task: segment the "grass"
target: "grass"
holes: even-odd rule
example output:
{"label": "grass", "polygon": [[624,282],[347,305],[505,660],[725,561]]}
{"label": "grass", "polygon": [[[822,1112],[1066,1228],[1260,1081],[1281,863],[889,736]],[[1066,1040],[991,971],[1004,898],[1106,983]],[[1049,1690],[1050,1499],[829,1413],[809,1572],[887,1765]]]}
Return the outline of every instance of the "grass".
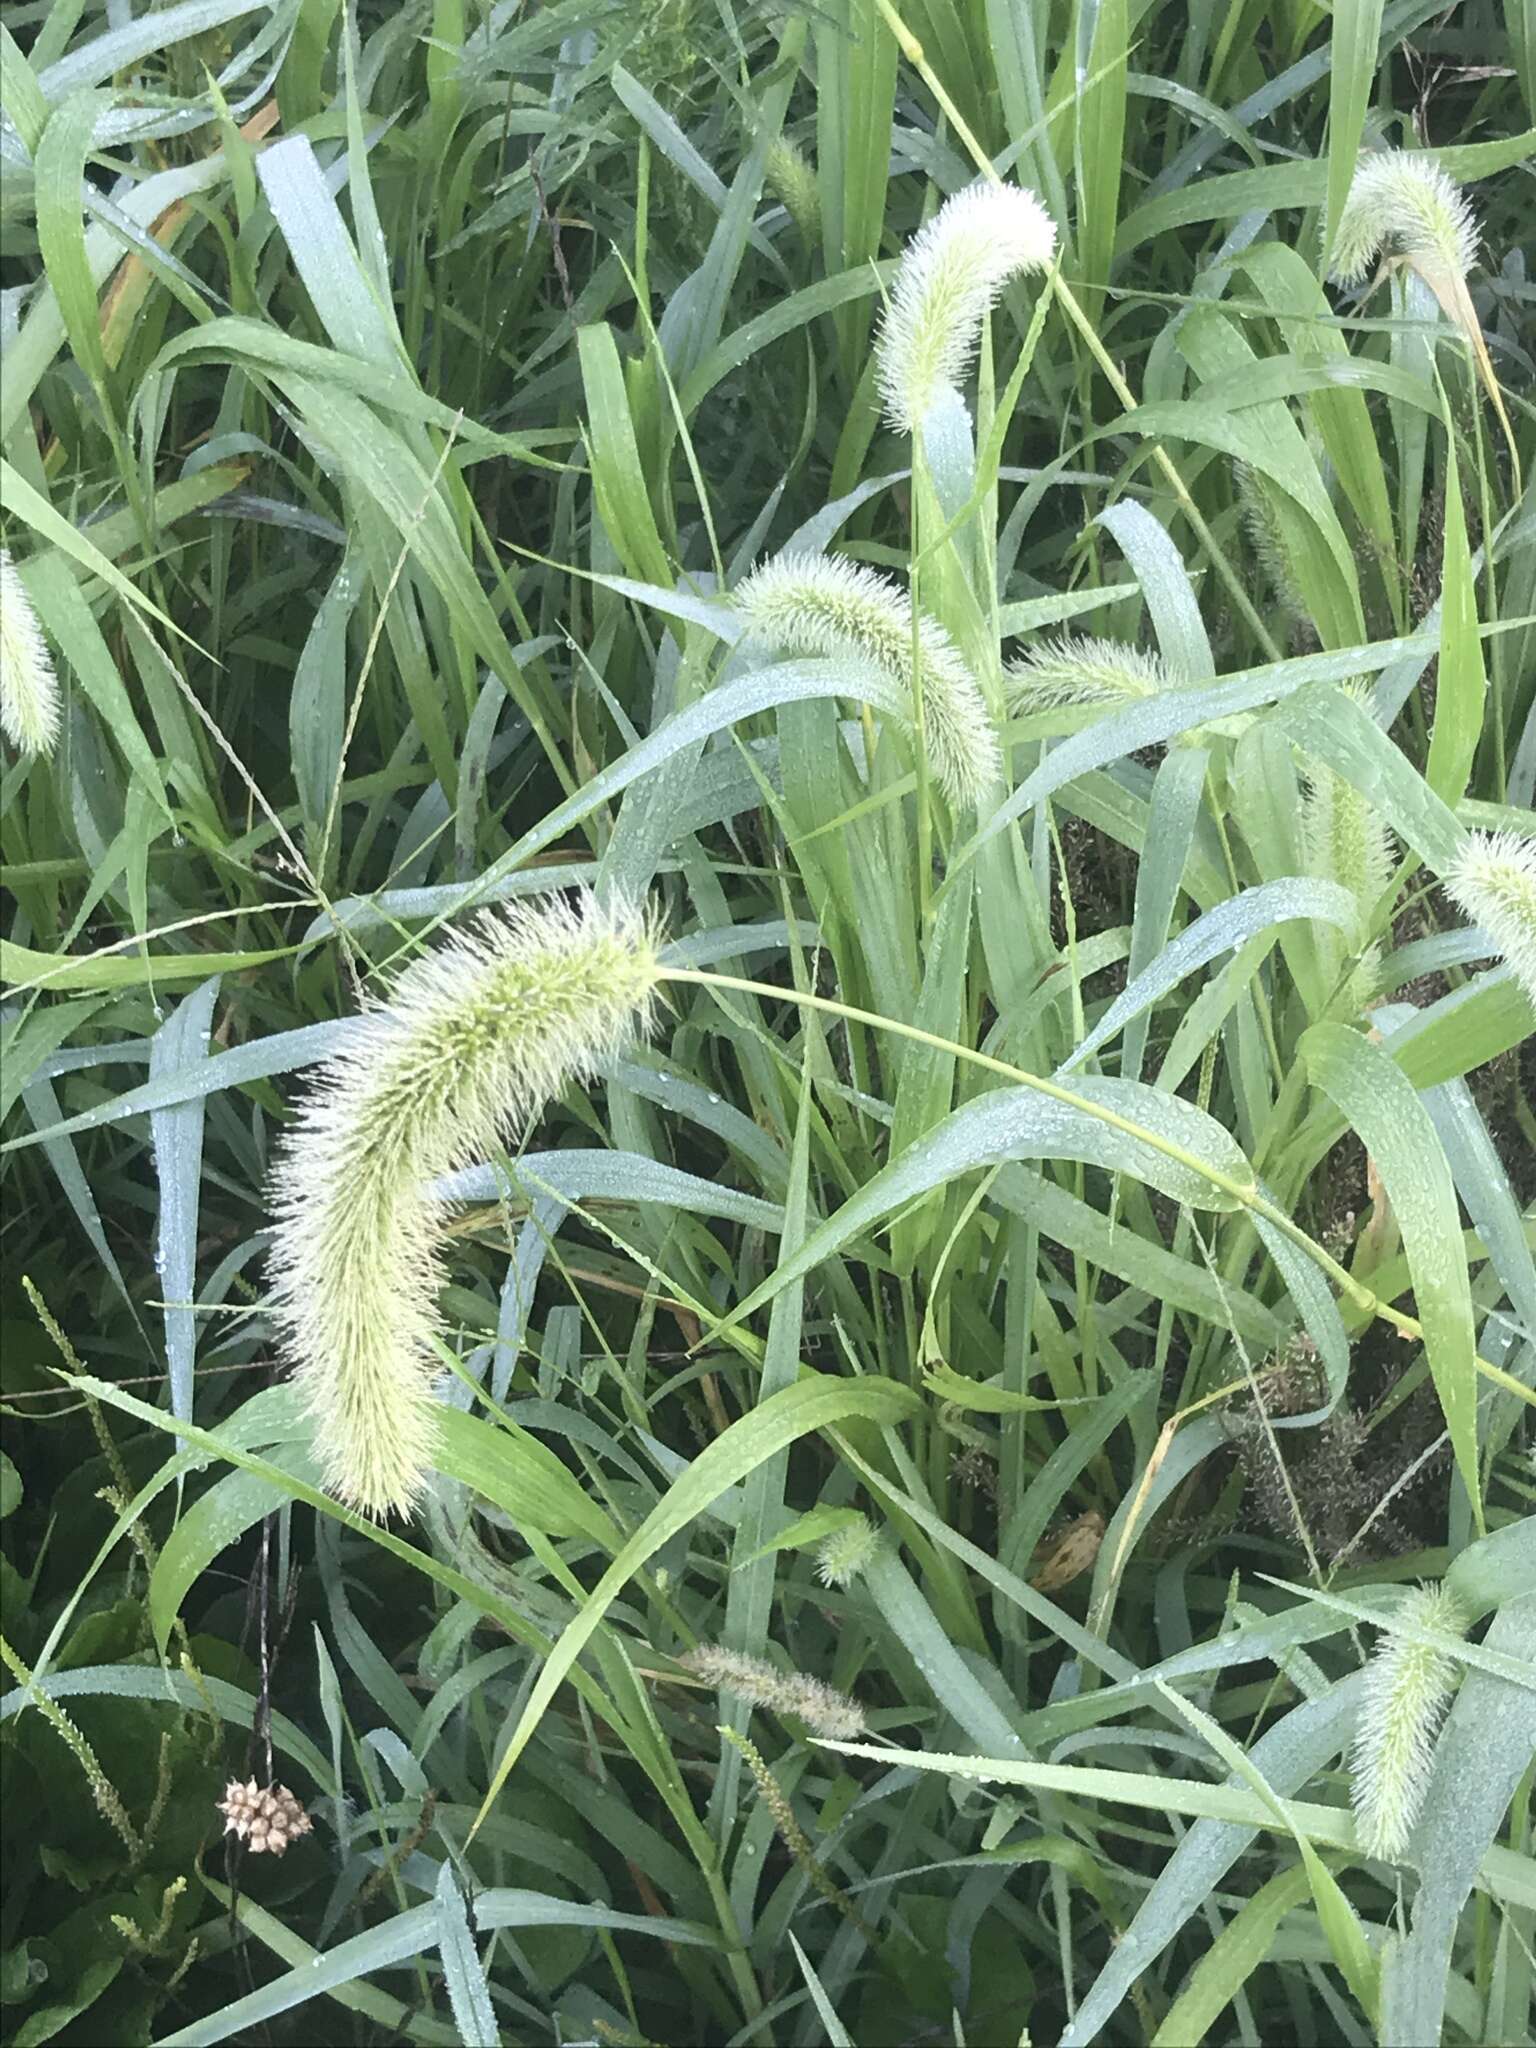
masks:
{"label": "grass", "polygon": [[[806,10],[708,0],[16,6],[0,30],[0,534],[58,675],[53,749],[4,750],[0,2035],[35,2042],[1502,2044],[1526,2038],[1536,1975],[1536,1116],[1527,840],[1536,839],[1536,464],[1530,284],[1536,50],[1526,12],[840,0]],[[370,1519],[327,1490],[273,1292],[271,1169],[321,1062],[365,1082],[381,1039],[358,1024],[475,909],[589,888],[607,905],[648,903],[661,933],[654,1028],[496,1144],[498,1102],[475,1095],[473,1162],[438,1185],[436,1305],[411,1296],[417,1268],[349,1276],[433,1347],[432,1475],[413,1517]],[[942,319],[924,337],[922,404],[892,402],[886,304],[913,305],[903,248],[977,177],[1038,194],[1057,239],[984,319],[974,366]],[[1363,273],[1350,195],[1361,148],[1431,165],[1449,241],[1390,231]],[[227,1786],[287,1787],[313,1823],[279,1858],[224,1830]],[[753,570],[825,552],[872,574]],[[460,1164],[441,1104],[424,1157]],[[933,268],[978,311],[1000,287]]]}

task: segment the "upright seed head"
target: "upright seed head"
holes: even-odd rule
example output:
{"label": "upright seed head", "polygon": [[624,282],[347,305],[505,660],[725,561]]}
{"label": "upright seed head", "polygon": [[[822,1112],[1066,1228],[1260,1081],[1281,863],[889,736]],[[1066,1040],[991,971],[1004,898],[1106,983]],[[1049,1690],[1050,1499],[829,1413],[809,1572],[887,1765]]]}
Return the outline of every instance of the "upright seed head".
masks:
{"label": "upright seed head", "polygon": [[887,578],[846,558],[787,553],[757,569],[736,591],[734,601],[755,634],[797,654],[822,657],[859,656],[883,668],[913,701],[913,725],[916,721],[916,677],[921,677],[923,731],[934,771],[947,797],[955,804],[976,804],[1003,772],[997,732],[975,676],[941,624],[921,613],[916,623],[917,668],[911,599]]}
{"label": "upright seed head", "polygon": [[0,547],[0,727],[15,746],[25,754],[49,755],[56,741],[60,719],[59,694],[55,672],[32,602],[8,551]]}
{"label": "upright seed head", "polygon": [[1333,249],[1332,272],[1335,281],[1348,285],[1363,281],[1378,256],[1408,264],[1443,299],[1450,284],[1464,280],[1476,259],[1479,237],[1474,214],[1459,187],[1428,155],[1386,149],[1365,155],[1358,164],[1341,217]]}
{"label": "upright seed head", "polygon": [[817,1574],[824,1586],[841,1590],[846,1588],[864,1573],[880,1549],[880,1536],[864,1514],[855,1514],[852,1520],[832,1531],[818,1546],[816,1561]]}
{"label": "upright seed head", "polygon": [[1161,657],[1129,645],[1100,638],[1065,636],[1045,641],[1006,666],[1011,708],[1017,715],[1077,704],[1116,704],[1157,696],[1173,686],[1173,679]]}
{"label": "upright seed head", "polygon": [[346,1504],[372,1515],[410,1511],[430,1470],[434,1436],[431,1340],[437,1333],[444,1209],[430,1185],[512,1138],[551,1099],[616,1055],[647,1025],[659,973],[655,930],[642,912],[625,906],[606,909],[584,894],[575,904],[553,897],[488,914],[409,966],[345,1051],[323,1066],[273,1169],[273,1310],[315,1428],[315,1450],[327,1483]]}
{"label": "upright seed head", "polygon": [[1358,1833],[1365,1853],[1393,1862],[1404,1855],[1429,1782],[1436,1734],[1460,1672],[1454,1656],[1402,1633],[1406,1626],[1461,1637],[1469,1621],[1453,1595],[1442,1585],[1420,1587],[1406,1595],[1368,1662],[1352,1757],[1352,1793]]}
{"label": "upright seed head", "polygon": [[807,247],[817,242],[821,223],[820,194],[816,171],[796,144],[788,137],[780,135],[770,145],[764,166],[766,183],[785,207]]}
{"label": "upright seed head", "polygon": [[[1340,884],[1354,895],[1359,919],[1358,943],[1367,940],[1371,916],[1390,878],[1393,858],[1390,830],[1370,799],[1324,762],[1310,761],[1300,820],[1302,853],[1308,874]],[[1348,937],[1331,924],[1314,927],[1322,965],[1331,982],[1339,981],[1350,950]],[[1351,980],[1351,990],[1365,1002],[1375,991],[1380,960],[1379,945],[1365,943]]]}
{"label": "upright seed head", "polygon": [[1536,840],[1511,832],[1479,832],[1468,835],[1444,880],[1449,894],[1470,920],[1482,929],[1534,1004],[1536,1000]]}
{"label": "upright seed head", "polygon": [[979,343],[981,326],[1004,284],[1013,277],[1048,267],[1054,254],[1056,229],[1034,193],[1015,186],[980,181],[950,198],[906,246],[876,341],[877,377],[887,419],[897,432],[916,432],[942,389],[960,385]]}

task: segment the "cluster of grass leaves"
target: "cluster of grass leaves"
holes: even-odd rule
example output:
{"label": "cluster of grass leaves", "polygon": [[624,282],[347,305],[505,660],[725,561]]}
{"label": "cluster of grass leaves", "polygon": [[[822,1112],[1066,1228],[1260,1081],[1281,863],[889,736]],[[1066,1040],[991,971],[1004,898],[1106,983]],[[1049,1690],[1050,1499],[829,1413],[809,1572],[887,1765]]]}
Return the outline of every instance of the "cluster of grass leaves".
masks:
{"label": "cluster of grass leaves", "polygon": [[[1521,2],[1128,7],[1125,0],[752,1],[184,0],[159,8],[25,0],[0,27],[0,524],[59,665],[65,719],[53,757],[0,763],[5,888],[3,1491],[4,2038],[14,2041],[1184,2042],[1522,2040],[1532,2001],[1536,1291],[1530,1002],[1437,886],[1469,829],[1530,831],[1536,752],[1536,444],[1529,265],[1536,32]],[[441,1481],[412,1527],[368,1525],[323,1496],[262,1309],[268,1161],[302,1070],[343,1045],[358,1003],[469,905],[580,883],[655,899],[680,967],[657,1038],[483,1169],[455,1216]],[[972,818],[947,811],[916,749],[835,664],[784,664],[743,636],[725,595],[762,556],[796,543],[907,576],[1006,714],[1004,660],[1066,630],[1156,649],[1174,682],[1148,701],[1025,706],[1004,725],[1007,786]],[[963,420],[914,451],[879,415],[870,336],[903,241],[983,160],[1038,192],[1058,225],[1060,273],[1004,294]],[[1473,1626],[1409,1854],[1389,1865],[1359,1847],[1347,1776],[1366,1658],[1406,1584],[1446,1578]],[[1411,273],[1340,294],[1323,263],[1362,143],[1425,147],[1471,191],[1484,231],[1470,302],[1500,388]],[[845,1688],[869,1721],[853,1746],[699,1684],[677,1659],[717,1641]],[[1302,830],[1311,788],[1332,776],[1388,835],[1390,881],[1367,903]],[[248,1774],[293,1786],[316,1825],[280,1862],[221,1841],[218,1792]],[[854,1575],[818,1569],[828,1537],[864,1558]]]}

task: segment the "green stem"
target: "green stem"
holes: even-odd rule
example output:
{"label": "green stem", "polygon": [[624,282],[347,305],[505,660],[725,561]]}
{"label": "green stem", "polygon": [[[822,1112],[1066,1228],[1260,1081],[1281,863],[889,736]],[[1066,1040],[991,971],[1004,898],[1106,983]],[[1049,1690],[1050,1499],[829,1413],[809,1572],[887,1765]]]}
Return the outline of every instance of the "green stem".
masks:
{"label": "green stem", "polygon": [[[779,1000],[902,1037],[982,1069],[1071,1108],[1159,1152],[1221,1191],[1252,1216],[1264,1220],[1312,1259],[1350,1301],[1370,1319],[1382,1319],[1406,1335],[1423,1341],[1422,1323],[1379,1298],[1258,1189],[1256,1181],[1243,1182],[1164,1136],[1055,1082],[1033,1074],[984,1053],[903,1022],[808,992],[704,970],[666,965],[659,972],[662,981],[753,995],[764,1000]],[[1477,1370],[1493,1383],[1536,1407],[1536,1392],[1480,1356],[1475,1359]]]}

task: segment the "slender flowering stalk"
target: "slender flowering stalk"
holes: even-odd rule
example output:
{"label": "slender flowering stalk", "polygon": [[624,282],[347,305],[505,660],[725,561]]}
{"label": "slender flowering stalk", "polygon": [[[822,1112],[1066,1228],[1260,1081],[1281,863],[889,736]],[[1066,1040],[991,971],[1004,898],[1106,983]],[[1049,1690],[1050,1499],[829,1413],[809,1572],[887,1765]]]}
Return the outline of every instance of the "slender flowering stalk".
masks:
{"label": "slender flowering stalk", "polygon": [[1481,928],[1530,998],[1536,1004],[1536,840],[1511,832],[1489,833],[1470,833],[1445,879],[1448,892],[1471,921]]}
{"label": "slender flowering stalk", "polygon": [[886,418],[897,432],[915,433],[943,389],[957,387],[975,356],[982,324],[1004,284],[1013,277],[1047,268],[1054,254],[1056,229],[1034,193],[1006,184],[981,182],[951,197],[906,246],[876,342],[877,376]]}
{"label": "slender flowering stalk", "polygon": [[1402,1633],[1405,1626],[1460,1637],[1466,1632],[1467,1617],[1452,1594],[1441,1585],[1420,1587],[1406,1595],[1368,1663],[1351,1762],[1353,1801],[1360,1841],[1367,1854],[1394,1862],[1404,1854],[1428,1786],[1436,1734],[1460,1671],[1454,1656]]}
{"label": "slender flowering stalk", "polygon": [[756,634],[792,652],[812,656],[857,656],[871,661],[891,675],[913,702],[916,722],[917,677],[921,680],[923,729],[929,757],[945,795],[955,804],[975,804],[1002,773],[1001,752],[995,728],[977,679],[943,627],[923,613],[916,620],[917,671],[914,675],[914,626],[911,599],[889,579],[846,558],[788,552],[758,569],[735,592],[735,603]]}
{"label": "slender flowering stalk", "polygon": [[1064,636],[1043,643],[1006,667],[1011,707],[1016,714],[1082,704],[1119,704],[1136,699],[1154,697],[1175,685],[1161,657],[1122,643],[1093,637]]}
{"label": "slender flowering stalk", "polygon": [[7,550],[0,548],[0,726],[12,743],[25,754],[48,755],[56,742],[60,716],[58,687],[54,669],[32,602]]}
{"label": "slender flowering stalk", "polygon": [[1378,257],[1414,268],[1443,302],[1452,279],[1462,284],[1476,259],[1480,235],[1471,208],[1457,184],[1426,154],[1388,150],[1365,155],[1358,165],[1341,215],[1333,251],[1332,274],[1337,282],[1348,285],[1364,281]]}
{"label": "slender flowering stalk", "polygon": [[602,907],[585,895],[574,905],[555,897],[489,914],[404,970],[384,1005],[369,1011],[356,1038],[322,1069],[274,1170],[273,1309],[315,1427],[315,1449],[327,1483],[345,1503],[372,1515],[409,1511],[423,1489],[434,1449],[431,1341],[437,1333],[444,1208],[430,1184],[509,1140],[575,1079],[589,1076],[646,1028],[660,971],[654,929],[640,910]]}
{"label": "slender flowering stalk", "polygon": [[838,1740],[853,1740],[867,1728],[864,1710],[856,1701],[823,1682],[800,1672],[783,1672],[765,1660],[716,1645],[700,1645],[677,1660],[701,1680],[733,1693],[753,1705],[801,1719],[814,1733]]}

